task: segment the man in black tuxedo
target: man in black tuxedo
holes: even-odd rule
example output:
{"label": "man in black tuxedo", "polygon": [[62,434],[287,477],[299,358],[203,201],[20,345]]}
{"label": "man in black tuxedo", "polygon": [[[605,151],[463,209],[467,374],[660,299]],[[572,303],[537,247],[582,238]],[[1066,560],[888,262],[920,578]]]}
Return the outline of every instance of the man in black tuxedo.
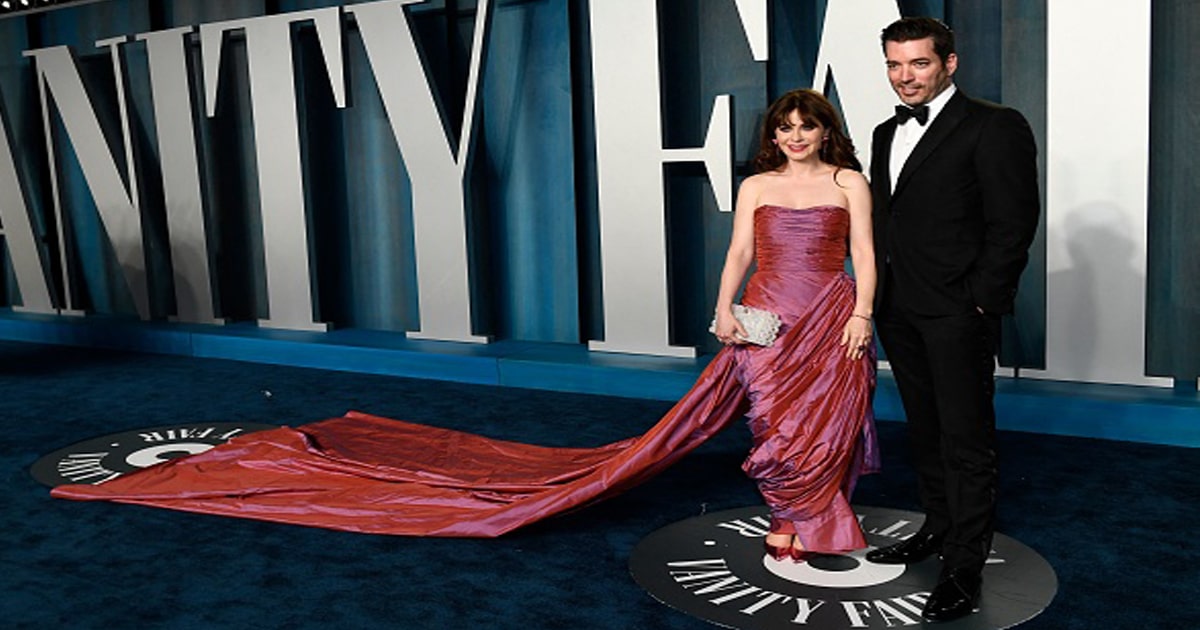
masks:
{"label": "man in black tuxedo", "polygon": [[872,147],[871,184],[874,202],[874,230],[879,274],[875,321],[905,409],[925,520],[919,532],[903,542],[869,552],[866,558],[877,563],[911,563],[939,553],[942,559],[942,574],[922,612],[926,621],[943,621],[965,616],[978,608],[982,568],[991,548],[997,479],[995,446],[994,371],[1001,313],[1011,312],[1020,274],[1025,266],[1040,212],[1035,143],[1029,124],[1018,111],[968,97],[951,82],[957,66],[953,33],[942,22],[929,18],[904,18],[888,26],[881,34],[888,77],[901,102],[894,117],[875,127]]}

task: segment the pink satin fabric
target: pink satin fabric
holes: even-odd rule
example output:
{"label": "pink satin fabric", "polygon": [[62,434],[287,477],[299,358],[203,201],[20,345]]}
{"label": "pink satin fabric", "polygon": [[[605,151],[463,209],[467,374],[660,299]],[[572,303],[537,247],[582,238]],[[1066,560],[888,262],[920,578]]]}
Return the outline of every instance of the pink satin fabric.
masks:
{"label": "pink satin fabric", "polygon": [[284,427],[241,436],[205,452],[130,473],[100,485],[62,485],[51,490],[54,497],[81,500],[103,500],[368,533],[460,537],[495,537],[521,526],[602,499],[649,478],[686,454],[744,412],[743,400],[728,358],[713,361],[700,378],[700,387],[682,400],[654,427],[642,436],[591,449],[550,448],[504,441],[466,433],[351,412],[342,417],[293,428]]}
{"label": "pink satin fabric", "polygon": [[832,232],[845,229],[845,212],[766,209],[758,211],[759,269],[747,287],[746,302],[778,312],[787,326],[772,348],[731,347],[719,352],[690,391],[646,434],[595,448],[549,448],[356,413],[295,428],[284,427],[242,436],[208,451],[124,475],[100,485],[63,485],[51,491],[55,497],[79,500],[104,500],[377,534],[465,537],[495,537],[524,525],[610,497],[655,475],[750,411],[756,446],[744,468],[759,481],[773,512],[793,520],[811,550],[837,551],[865,545],[846,500],[856,474],[870,470],[878,458],[868,410],[874,361],[834,361],[836,337],[853,303],[853,285],[832,258],[846,247]]}
{"label": "pink satin fabric", "polygon": [[755,212],[756,271],[744,290],[743,303],[781,314],[782,342],[765,348],[743,347],[735,351],[751,405],[749,420],[754,445],[742,468],[756,482],[771,512],[774,531],[794,532],[807,550],[829,552],[845,551],[867,546],[849,500],[858,475],[878,471],[880,461],[871,406],[875,375],[874,348],[859,360],[848,360],[840,337],[855,305],[855,284],[845,271],[850,217],[845,209],[831,205],[798,210],[764,205]]}

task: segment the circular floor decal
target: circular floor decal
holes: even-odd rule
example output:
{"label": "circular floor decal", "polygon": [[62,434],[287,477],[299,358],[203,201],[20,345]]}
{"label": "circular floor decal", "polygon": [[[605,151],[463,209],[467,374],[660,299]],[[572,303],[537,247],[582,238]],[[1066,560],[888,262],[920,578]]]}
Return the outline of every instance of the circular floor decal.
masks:
{"label": "circular floor decal", "polygon": [[[768,630],[773,628],[856,629],[921,627],[920,612],[937,579],[941,564],[935,557],[914,565],[879,565],[865,560],[866,549],[843,555],[823,555],[802,563],[766,557],[761,542],[770,524],[766,508],[752,507],[709,514],[675,523],[650,534],[634,548],[629,567],[635,580],[655,598],[688,614],[725,627]],[[991,630],[1011,627],[1034,617],[1047,607],[1057,592],[1057,577],[1048,563],[1032,549],[1007,536],[996,534],[984,574],[980,611],[957,621],[935,624],[941,630]],[[914,512],[859,506],[855,508],[871,548],[890,545],[915,533],[923,517]]]}
{"label": "circular floor decal", "polygon": [[202,452],[228,441],[235,436],[278,427],[274,425],[255,423],[224,423],[181,424],[129,431],[95,438],[63,448],[39,458],[30,469],[30,473],[38,482],[51,487],[67,484],[97,484],[164,461]]}

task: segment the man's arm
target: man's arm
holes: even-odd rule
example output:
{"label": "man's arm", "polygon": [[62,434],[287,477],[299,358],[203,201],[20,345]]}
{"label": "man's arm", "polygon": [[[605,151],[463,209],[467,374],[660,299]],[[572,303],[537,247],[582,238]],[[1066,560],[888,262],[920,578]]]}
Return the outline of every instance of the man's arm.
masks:
{"label": "man's arm", "polygon": [[1014,109],[1002,108],[993,111],[983,130],[974,159],[982,192],[982,209],[985,225],[983,250],[974,263],[968,279],[972,296],[977,306],[987,313],[1004,313],[1011,310],[1019,279],[1028,259],[1028,249],[1036,233],[1040,212],[1040,201],[1037,172],[1037,150],[1032,130],[1022,115]]}

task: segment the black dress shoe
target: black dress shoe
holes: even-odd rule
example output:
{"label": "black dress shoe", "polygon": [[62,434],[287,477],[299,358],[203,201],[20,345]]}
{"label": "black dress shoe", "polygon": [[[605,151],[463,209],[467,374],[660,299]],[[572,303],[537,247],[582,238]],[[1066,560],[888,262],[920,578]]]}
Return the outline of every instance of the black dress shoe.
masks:
{"label": "black dress shoe", "polygon": [[981,577],[978,572],[967,569],[955,569],[944,574],[943,578],[931,594],[922,612],[922,619],[931,622],[941,622],[955,620],[977,611],[981,588]]}
{"label": "black dress shoe", "polygon": [[870,551],[865,555],[868,561],[879,564],[906,564],[918,562],[941,551],[944,535],[919,532],[909,538],[896,544]]}

